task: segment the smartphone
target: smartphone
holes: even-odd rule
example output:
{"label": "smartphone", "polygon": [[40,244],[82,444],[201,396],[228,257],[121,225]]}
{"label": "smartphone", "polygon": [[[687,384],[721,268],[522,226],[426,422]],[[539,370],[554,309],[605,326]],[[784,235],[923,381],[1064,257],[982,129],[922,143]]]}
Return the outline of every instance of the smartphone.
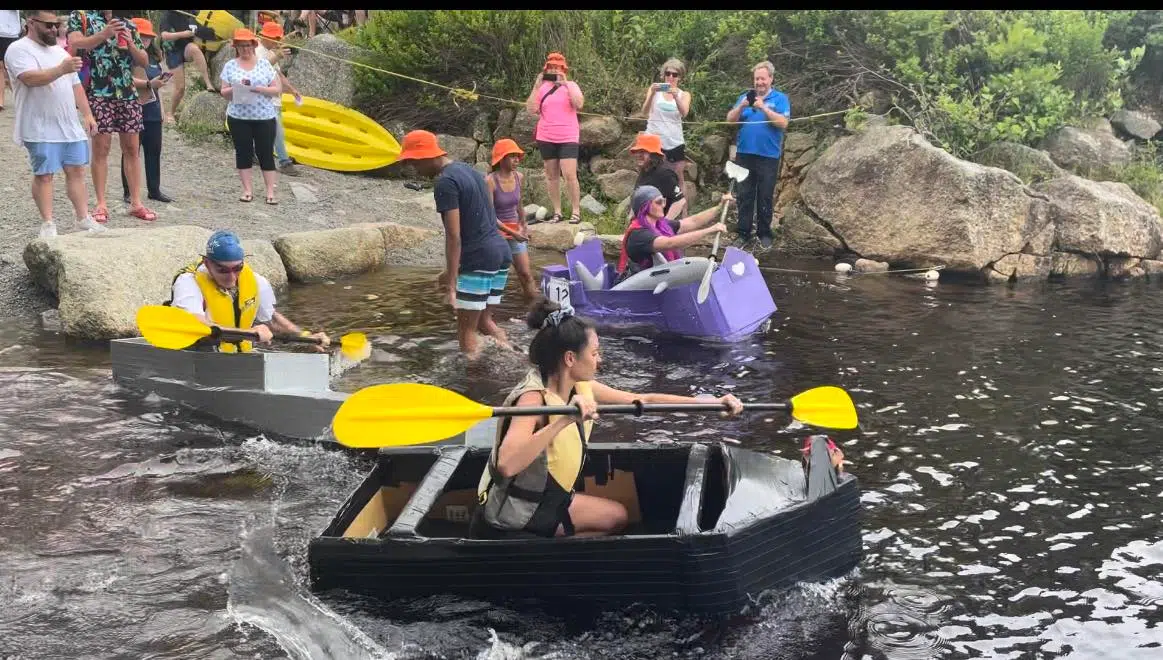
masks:
{"label": "smartphone", "polygon": [[748,105],[751,105],[755,103],[757,97],[757,93],[755,89],[749,89],[747,92],[747,97]]}
{"label": "smartphone", "polygon": [[543,74],[543,80],[550,82],[557,82],[558,79],[557,76],[559,74],[547,72]]}
{"label": "smartphone", "polygon": [[666,92],[670,91],[670,87],[671,87],[670,83],[661,83],[659,87],[660,91]]}
{"label": "smartphone", "polygon": [[174,74],[170,71],[165,71],[159,76],[160,80],[164,82],[168,82],[172,78]]}

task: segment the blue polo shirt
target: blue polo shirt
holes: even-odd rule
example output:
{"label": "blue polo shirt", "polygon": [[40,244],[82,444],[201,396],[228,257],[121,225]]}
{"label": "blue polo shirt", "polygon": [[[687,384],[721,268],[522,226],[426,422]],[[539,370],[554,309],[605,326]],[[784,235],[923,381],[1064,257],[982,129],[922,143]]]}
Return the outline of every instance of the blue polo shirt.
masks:
{"label": "blue polo shirt", "polygon": [[[745,106],[740,115],[739,122],[764,122],[766,123],[741,124],[737,136],[737,153],[758,155],[764,157],[777,158],[781,155],[783,130],[768,122],[766,113],[759,109]],[[787,95],[772,88],[764,98],[766,105],[773,110],[791,119],[790,103]],[[736,106],[746,98],[746,91],[736,99]]]}

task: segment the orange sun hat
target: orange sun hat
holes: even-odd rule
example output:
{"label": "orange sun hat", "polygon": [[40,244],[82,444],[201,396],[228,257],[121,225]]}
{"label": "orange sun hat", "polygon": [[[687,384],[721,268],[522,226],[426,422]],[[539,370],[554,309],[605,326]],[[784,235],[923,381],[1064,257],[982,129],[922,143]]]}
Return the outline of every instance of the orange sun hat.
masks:
{"label": "orange sun hat", "polygon": [[156,38],[157,36],[153,28],[151,21],[145,18],[136,17],[131,19],[131,21],[135,26],[141,36],[145,37]]}
{"label": "orange sun hat", "polygon": [[632,153],[638,151],[643,151],[663,156],[664,154],[662,149],[661,138],[657,135],[643,132],[638,134],[634,142],[628,150]]}
{"label": "orange sun hat", "polygon": [[447,152],[440,148],[436,137],[433,133],[423,130],[413,130],[404,136],[401,152],[397,158],[399,160],[414,160],[434,158],[446,155]]}
{"label": "orange sun hat", "polygon": [[551,52],[547,57],[543,70],[548,70],[548,68],[551,64],[555,64],[564,70],[568,71],[569,69],[564,55],[558,52]]}
{"label": "orange sun hat", "polygon": [[247,41],[253,42],[257,44],[258,40],[255,34],[250,30],[246,28],[238,28],[234,30],[232,37],[232,42]]}
{"label": "orange sun hat", "polygon": [[273,40],[279,40],[283,38],[284,32],[283,26],[274,21],[268,21],[263,24],[259,34],[263,37]]}
{"label": "orange sun hat", "polygon": [[517,144],[513,139],[505,138],[495,143],[492,149],[492,154],[491,163],[493,167],[496,167],[500,161],[510,154],[516,154],[523,157],[525,153]]}

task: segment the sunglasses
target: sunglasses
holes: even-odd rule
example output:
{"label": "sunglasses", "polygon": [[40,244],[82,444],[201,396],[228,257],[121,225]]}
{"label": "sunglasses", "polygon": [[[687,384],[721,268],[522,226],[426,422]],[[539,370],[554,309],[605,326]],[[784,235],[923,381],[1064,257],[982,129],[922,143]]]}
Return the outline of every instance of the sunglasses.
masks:
{"label": "sunglasses", "polygon": [[35,23],[39,23],[48,26],[54,27],[58,27],[64,23],[66,19],[59,19],[56,21],[47,21],[42,19],[32,18],[27,18],[27,22]]}
{"label": "sunglasses", "polygon": [[224,266],[215,261],[207,260],[210,265],[217,271],[222,274],[240,274],[243,269],[244,265],[243,263],[230,267]]}

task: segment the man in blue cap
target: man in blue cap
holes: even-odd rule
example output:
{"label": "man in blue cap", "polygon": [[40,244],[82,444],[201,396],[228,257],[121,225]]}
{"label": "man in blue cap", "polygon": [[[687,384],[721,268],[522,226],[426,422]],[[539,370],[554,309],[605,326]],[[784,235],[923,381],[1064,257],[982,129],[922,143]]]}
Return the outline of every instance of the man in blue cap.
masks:
{"label": "man in blue cap", "polygon": [[[227,328],[254,330],[260,343],[269,344],[275,331],[321,338],[321,344],[315,345],[316,351],[324,351],[330,342],[326,334],[303,331],[275,310],[276,297],[268,279],[254,272],[245,261],[245,253],[236,234],[226,230],[218,230],[210,237],[203,258],[180,271],[173,280],[170,305],[186,310],[209,324]],[[250,341],[231,342],[222,341],[216,349],[223,352],[247,352],[253,349]]]}

